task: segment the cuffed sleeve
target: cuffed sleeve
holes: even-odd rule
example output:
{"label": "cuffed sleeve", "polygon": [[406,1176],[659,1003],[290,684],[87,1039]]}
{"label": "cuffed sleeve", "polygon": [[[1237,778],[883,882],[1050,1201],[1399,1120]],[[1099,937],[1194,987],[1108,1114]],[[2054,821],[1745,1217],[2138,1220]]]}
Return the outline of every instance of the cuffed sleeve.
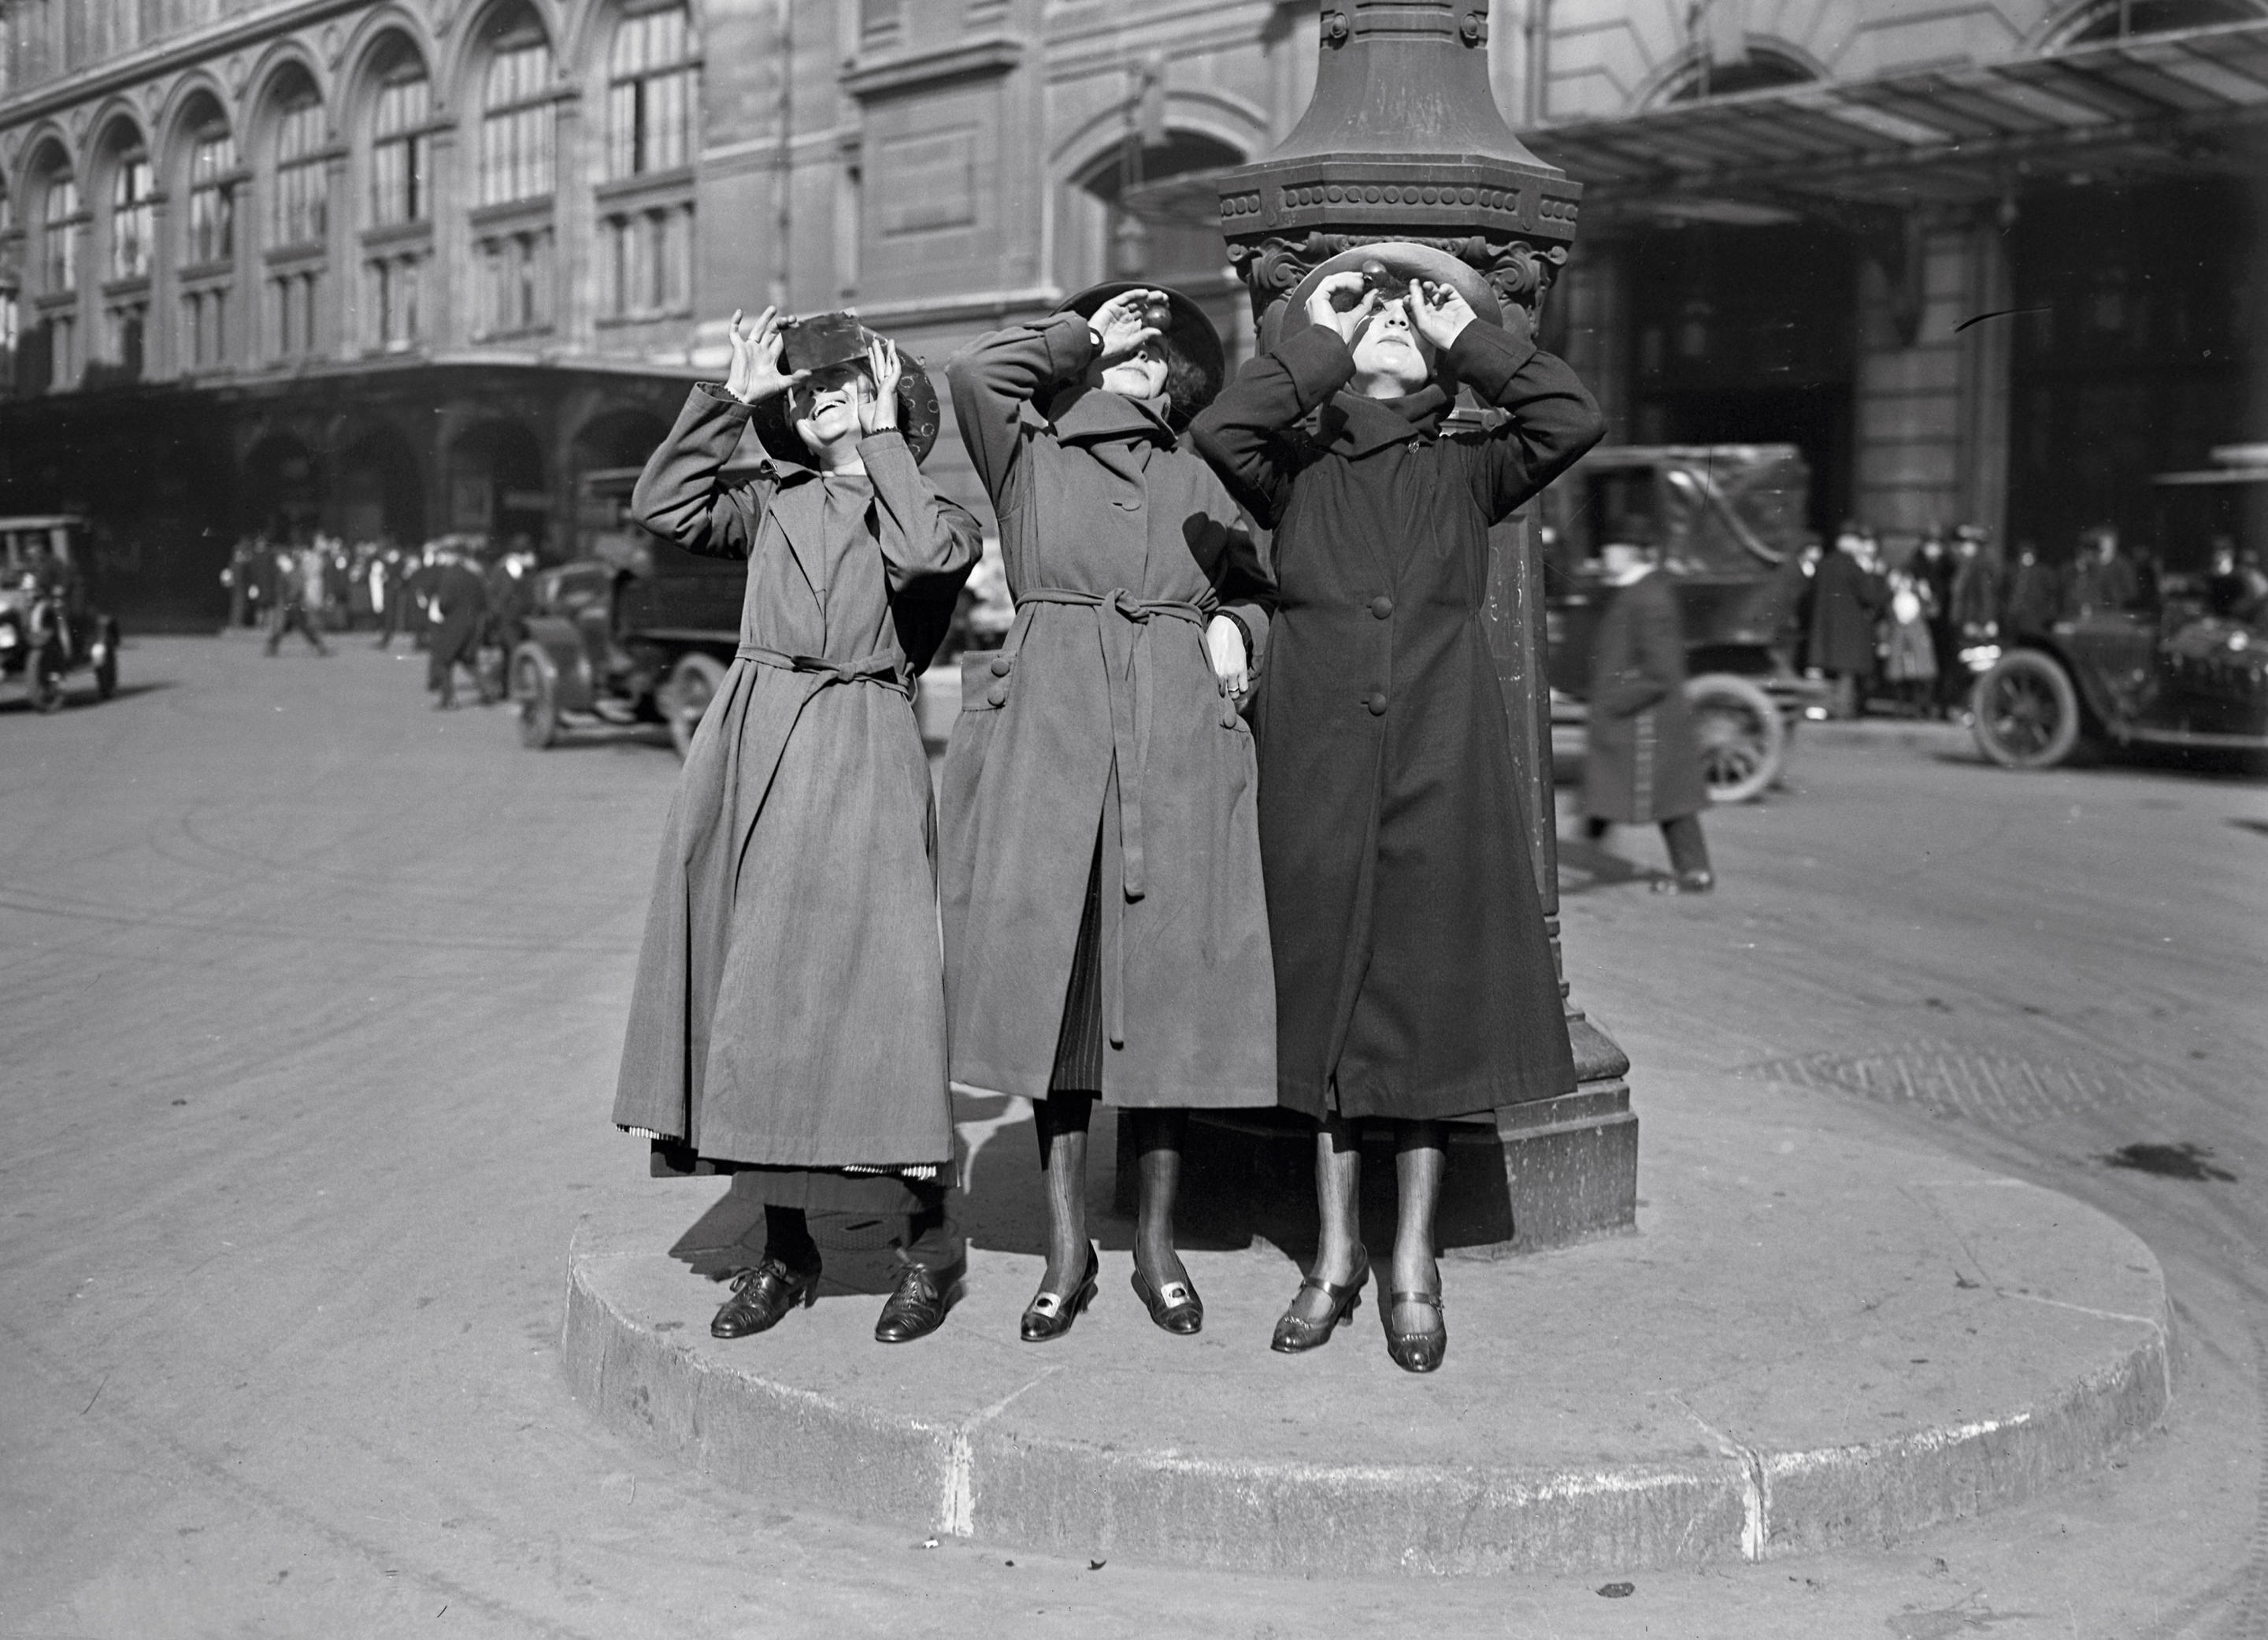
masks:
{"label": "cuffed sleeve", "polygon": [[749,556],[773,486],[769,477],[730,484],[721,482],[721,472],[737,449],[750,413],[748,406],[714,383],[696,385],[669,435],[647,462],[632,491],[631,513],[641,525],[685,550],[703,556],[745,559]]}

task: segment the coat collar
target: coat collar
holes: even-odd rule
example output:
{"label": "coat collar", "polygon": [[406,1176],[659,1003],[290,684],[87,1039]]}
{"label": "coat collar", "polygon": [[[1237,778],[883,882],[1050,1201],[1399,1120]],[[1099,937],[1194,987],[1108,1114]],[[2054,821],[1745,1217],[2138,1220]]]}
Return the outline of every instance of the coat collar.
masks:
{"label": "coat collar", "polygon": [[768,512],[778,527],[792,557],[815,596],[824,596],[828,559],[822,537],[826,505],[825,475],[817,469],[783,462],[772,465],[777,483]]}
{"label": "coat collar", "polygon": [[1433,439],[1454,404],[1454,397],[1438,384],[1430,384],[1416,394],[1391,399],[1371,399],[1342,390],[1316,412],[1316,436],[1330,451],[1351,460],[1416,438]]}
{"label": "coat collar", "polygon": [[1052,429],[1058,440],[1065,443],[1151,442],[1172,447],[1178,440],[1164,417],[1165,399],[1136,400],[1118,393],[1077,385],[1057,395],[1043,417],[1027,403],[1025,411],[1026,419]]}

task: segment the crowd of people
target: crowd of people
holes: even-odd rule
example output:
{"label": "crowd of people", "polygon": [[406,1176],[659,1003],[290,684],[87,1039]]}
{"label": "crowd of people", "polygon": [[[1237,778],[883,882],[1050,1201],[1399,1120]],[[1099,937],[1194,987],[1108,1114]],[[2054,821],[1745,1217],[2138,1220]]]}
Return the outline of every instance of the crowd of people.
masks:
{"label": "crowd of people", "polygon": [[[1790,602],[1784,657],[1793,668],[1832,684],[1831,715],[1853,718],[1882,705],[1910,715],[1954,717],[1964,710],[1974,674],[1970,657],[2015,638],[2047,632],[2060,621],[2160,608],[2168,588],[2153,558],[2127,551],[2115,526],[2100,523],[2083,531],[2068,563],[2051,563],[2030,540],[2019,543],[2012,562],[1980,525],[1929,530],[1902,557],[1890,556],[1874,530],[1853,521],[1839,528],[1831,543],[1810,542],[1788,572],[1801,581]],[[2268,608],[2268,580],[2256,559],[2225,536],[2213,542],[2211,567],[2198,585],[2204,609],[2229,618],[2257,621]]]}
{"label": "crowd of people", "polygon": [[500,548],[487,536],[462,534],[438,537],[407,549],[388,538],[353,542],[317,530],[280,536],[248,536],[239,542],[221,578],[230,595],[230,625],[265,631],[267,654],[276,656],[285,638],[296,632],[318,654],[327,654],[326,635],[374,631],[377,647],[387,648],[405,632],[428,657],[427,687],[437,709],[454,709],[458,673],[469,675],[482,705],[502,698],[503,661],[525,634],[525,623],[534,609],[536,555],[532,541],[518,536]]}

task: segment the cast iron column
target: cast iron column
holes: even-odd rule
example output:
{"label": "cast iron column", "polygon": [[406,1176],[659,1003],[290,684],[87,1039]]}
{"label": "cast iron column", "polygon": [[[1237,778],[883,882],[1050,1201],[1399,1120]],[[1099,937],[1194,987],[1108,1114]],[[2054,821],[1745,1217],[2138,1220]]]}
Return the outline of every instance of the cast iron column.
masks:
{"label": "cast iron column", "polygon": [[[1447,251],[1481,271],[1506,303],[1536,311],[1574,240],[1581,187],[1532,155],[1503,121],[1488,76],[1488,6],[1480,0],[1332,0],[1322,7],[1319,72],[1311,105],[1298,126],[1275,151],[1221,178],[1221,223],[1230,258],[1248,285],[1262,337],[1304,320],[1281,312],[1289,293],[1315,265],[1343,250],[1380,240],[1415,241]],[[1497,1137],[1510,1191],[1514,1247],[1552,1246],[1633,1223],[1638,1123],[1629,1108],[1626,1056],[1569,1001],[1566,1008],[1580,1086],[1575,1094],[1498,1112]],[[1532,848],[1556,963],[1560,961],[1555,824],[1543,590],[1531,524],[1519,518],[1493,531],[1489,624],[1518,765],[1525,773]]]}

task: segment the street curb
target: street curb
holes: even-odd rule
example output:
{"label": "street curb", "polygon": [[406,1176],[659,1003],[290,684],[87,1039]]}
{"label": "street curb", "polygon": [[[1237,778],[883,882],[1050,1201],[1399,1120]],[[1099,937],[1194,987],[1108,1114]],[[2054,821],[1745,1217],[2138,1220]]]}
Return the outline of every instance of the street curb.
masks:
{"label": "street curb", "polygon": [[1927,1526],[2029,1499],[2059,1478],[2099,1461],[2160,1419],[2172,1395],[2162,1279],[2150,1259],[2155,1314],[2107,1316],[2145,1329],[2140,1341],[2087,1364],[2029,1403],[1879,1441],[1783,1451],[1748,1448],[1709,1429],[1717,1456],[1546,1469],[1513,1463],[1432,1466],[1223,1460],[1086,1442],[1016,1422],[1013,1401],[1061,1366],[975,1412],[944,1419],[775,1381],[725,1358],[687,1324],[636,1314],[634,1267],[643,1257],[585,1224],[570,1247],[563,1362],[572,1393],[606,1424],[733,1489],[914,1531],[1071,1555],[1109,1554],[1161,1562],[1273,1572],[1575,1573],[1684,1567],[1895,1542]]}

